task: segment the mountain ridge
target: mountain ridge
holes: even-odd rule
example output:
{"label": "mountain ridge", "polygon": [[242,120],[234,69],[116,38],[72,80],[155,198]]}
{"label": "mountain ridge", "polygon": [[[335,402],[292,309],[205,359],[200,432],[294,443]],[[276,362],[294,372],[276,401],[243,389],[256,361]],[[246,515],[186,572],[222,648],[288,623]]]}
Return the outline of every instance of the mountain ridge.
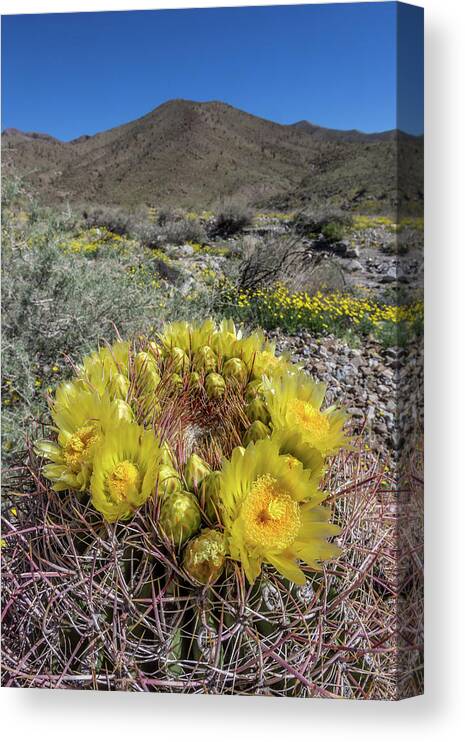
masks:
{"label": "mountain ridge", "polygon": [[330,136],[336,138],[355,137],[359,139],[365,138],[370,139],[386,139],[400,132],[414,138],[419,138],[423,136],[406,133],[399,129],[393,129],[369,132],[357,129],[339,129],[320,125],[306,119],[301,120],[287,124],[282,124],[271,119],[259,116],[234,107],[230,104],[218,100],[204,101],[197,101],[180,98],[168,100],[134,119],[91,134],[84,133],[66,141],[46,132],[24,131],[15,127],[8,127],[1,131],[2,136],[15,134],[32,138],[47,138],[65,144],[76,143],[140,121],[163,108],[172,104],[181,103],[203,106],[220,106],[241,112],[249,116],[281,126],[293,127],[306,130],[310,133],[326,133]]}
{"label": "mountain ridge", "polygon": [[[396,144],[402,139],[419,155],[422,148],[422,139],[395,131],[373,133],[327,129],[305,121],[282,124],[258,117],[220,101],[200,102],[175,99],[164,103],[135,120],[92,135],[84,134],[70,141],[62,141],[46,134],[8,129],[2,133],[3,164],[31,180],[41,199],[51,202],[93,203],[130,206],[146,203],[192,207],[209,207],[220,198],[237,197],[251,204],[273,205],[286,203],[286,209],[302,202],[329,203],[344,208],[354,208],[354,194],[364,193],[368,202],[382,210],[393,210],[396,199]],[[419,170],[412,158],[413,170]]]}

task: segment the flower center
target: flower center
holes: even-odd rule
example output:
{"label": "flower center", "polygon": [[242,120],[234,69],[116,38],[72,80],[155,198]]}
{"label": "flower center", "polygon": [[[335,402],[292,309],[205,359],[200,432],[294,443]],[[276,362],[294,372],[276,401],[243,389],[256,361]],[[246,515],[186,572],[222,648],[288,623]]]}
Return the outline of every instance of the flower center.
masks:
{"label": "flower center", "polygon": [[93,448],[100,438],[99,430],[95,424],[80,427],[70,438],[64,448],[63,454],[67,465],[74,471],[78,471],[81,465],[88,462]]}
{"label": "flower center", "polygon": [[289,454],[286,454],[281,457],[284,458],[289,469],[291,470],[299,466],[301,463],[297,458]]}
{"label": "flower center", "polygon": [[289,493],[280,486],[278,481],[268,473],[257,478],[251,487],[242,506],[241,513],[244,524],[246,538],[252,546],[258,546],[270,551],[283,551],[294,541],[301,526],[301,521],[299,505],[294,501]]}
{"label": "flower center", "polygon": [[125,460],[116,465],[112,472],[107,478],[107,485],[110,497],[113,502],[118,503],[128,500],[131,494],[139,489],[140,477],[138,468],[131,461]]}
{"label": "flower center", "polygon": [[297,399],[289,401],[289,409],[295,422],[302,427],[304,431],[308,434],[312,442],[319,442],[328,434],[330,427],[328,418],[312,405],[308,402]]}

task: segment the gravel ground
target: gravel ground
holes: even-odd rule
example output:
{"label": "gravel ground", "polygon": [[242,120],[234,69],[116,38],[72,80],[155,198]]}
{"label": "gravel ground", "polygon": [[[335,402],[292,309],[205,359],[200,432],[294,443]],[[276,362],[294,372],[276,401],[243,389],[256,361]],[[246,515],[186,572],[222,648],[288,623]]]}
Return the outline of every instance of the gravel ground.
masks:
{"label": "gravel ground", "polygon": [[373,340],[368,340],[361,348],[352,348],[336,337],[315,338],[304,331],[292,336],[276,331],[268,334],[276,342],[278,351],[289,353],[292,361],[302,363],[305,370],[317,379],[328,383],[326,404],[337,402],[345,406],[352,418],[355,432],[364,431],[371,446],[380,450],[384,456],[393,455],[396,459],[415,445],[418,432],[421,428],[423,420],[423,349],[419,344],[411,345],[408,349],[394,348],[385,348]]}

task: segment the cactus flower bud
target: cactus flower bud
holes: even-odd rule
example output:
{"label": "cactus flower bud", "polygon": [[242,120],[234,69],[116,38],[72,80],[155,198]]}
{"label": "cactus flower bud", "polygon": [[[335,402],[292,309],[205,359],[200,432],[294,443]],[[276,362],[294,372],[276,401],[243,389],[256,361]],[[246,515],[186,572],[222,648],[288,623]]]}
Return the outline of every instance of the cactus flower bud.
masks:
{"label": "cactus flower bud", "polygon": [[196,491],[202,481],[210,472],[210,468],[197,454],[193,453],[187,461],[184,473],[184,479],[189,490]]}
{"label": "cactus flower bud", "polygon": [[215,582],[220,576],[223,570],[225,561],[225,544],[223,535],[221,532],[211,529],[203,529],[200,534],[189,542],[186,547],[184,552],[183,567],[190,577],[197,582],[204,585]]}
{"label": "cactus flower bud", "polygon": [[196,371],[192,371],[189,376],[189,384],[191,388],[196,389],[200,387],[201,386],[200,379],[200,374]]}
{"label": "cactus flower bud", "polygon": [[206,476],[201,485],[201,502],[207,516],[210,521],[215,522],[220,518],[220,499],[221,473],[215,470]]}
{"label": "cactus flower bud", "polygon": [[149,354],[145,352],[140,352],[135,355],[134,363],[137,376],[137,385],[142,388],[142,392],[154,392],[160,383],[160,377],[157,364],[153,357]]}
{"label": "cactus flower bud", "polygon": [[116,399],[112,404],[116,411],[117,409],[117,415],[120,420],[132,421],[134,417],[133,412],[130,406],[124,401],[120,399]]}
{"label": "cactus flower bud", "polygon": [[184,543],[199,530],[201,523],[201,518],[199,506],[196,499],[192,493],[183,491],[179,491],[164,499],[160,511],[159,524],[168,538],[178,547]]}
{"label": "cactus flower bud", "polygon": [[219,398],[224,394],[225,390],[225,382],[222,376],[213,372],[208,374],[205,381],[205,387],[207,395],[211,398]]}
{"label": "cactus flower bud", "polygon": [[113,397],[124,399],[126,398],[130,387],[130,383],[127,377],[120,373],[117,373],[111,378],[109,386],[110,395]]}
{"label": "cactus flower bud", "polygon": [[175,492],[182,490],[182,482],[177,472],[170,465],[162,464],[159,470],[158,480],[159,484],[158,491],[162,497],[171,495]]}
{"label": "cactus flower bud", "polygon": [[256,397],[253,401],[248,404],[246,408],[246,412],[248,417],[251,421],[260,421],[266,425],[270,420],[270,416],[266,405],[264,401]]}
{"label": "cactus flower bud", "polygon": [[137,373],[142,373],[146,369],[158,371],[158,367],[157,363],[152,355],[146,352],[142,351],[136,354],[134,359],[134,363]]}
{"label": "cactus flower bud", "polygon": [[154,341],[149,341],[148,344],[148,351],[158,363],[161,361],[162,356],[162,352],[160,346]]}
{"label": "cactus flower bud", "polygon": [[172,373],[170,379],[171,383],[174,388],[182,389],[184,383],[182,378],[179,374],[175,373]]}
{"label": "cactus flower bud", "polygon": [[170,366],[175,373],[181,374],[186,372],[189,366],[189,359],[187,355],[183,349],[178,347],[173,347],[169,354],[169,362]]}
{"label": "cactus flower bud", "polygon": [[253,422],[244,435],[243,440],[244,446],[248,446],[249,443],[268,437],[270,433],[270,429],[260,421],[256,420],[258,421]]}
{"label": "cactus flower bud", "polygon": [[206,345],[199,348],[195,354],[194,359],[194,368],[198,371],[204,371],[205,373],[214,372],[217,367],[217,359],[215,354],[211,347]]}
{"label": "cactus flower bud", "polygon": [[232,378],[236,379],[239,383],[245,383],[247,378],[248,372],[246,365],[242,359],[238,358],[231,358],[223,365],[222,372],[225,378]]}
{"label": "cactus flower bud", "polygon": [[253,401],[256,397],[260,395],[263,389],[263,385],[261,379],[257,379],[248,383],[246,387],[245,392],[245,398],[248,403]]}

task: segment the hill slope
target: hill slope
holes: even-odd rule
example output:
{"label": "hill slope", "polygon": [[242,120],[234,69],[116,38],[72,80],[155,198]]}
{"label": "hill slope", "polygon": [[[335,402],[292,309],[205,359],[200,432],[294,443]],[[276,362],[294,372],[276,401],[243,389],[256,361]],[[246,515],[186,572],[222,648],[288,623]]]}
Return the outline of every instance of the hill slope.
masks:
{"label": "hill slope", "polygon": [[[380,211],[391,211],[396,201],[396,131],[370,135],[359,132],[339,132],[302,122],[292,125],[282,125],[251,115],[220,102],[199,103],[173,99],[139,119],[93,136],[82,136],[70,142],[62,142],[48,135],[7,130],[2,134],[3,164],[26,176],[38,190],[41,199],[50,203],[58,202],[111,204],[130,206],[146,203],[197,208],[214,205],[221,197],[238,196],[253,205],[290,207],[329,203],[346,208],[358,208],[361,203]],[[420,184],[422,140],[408,137],[410,147],[415,150],[412,180]],[[422,199],[414,183],[409,197],[415,202]]]}

